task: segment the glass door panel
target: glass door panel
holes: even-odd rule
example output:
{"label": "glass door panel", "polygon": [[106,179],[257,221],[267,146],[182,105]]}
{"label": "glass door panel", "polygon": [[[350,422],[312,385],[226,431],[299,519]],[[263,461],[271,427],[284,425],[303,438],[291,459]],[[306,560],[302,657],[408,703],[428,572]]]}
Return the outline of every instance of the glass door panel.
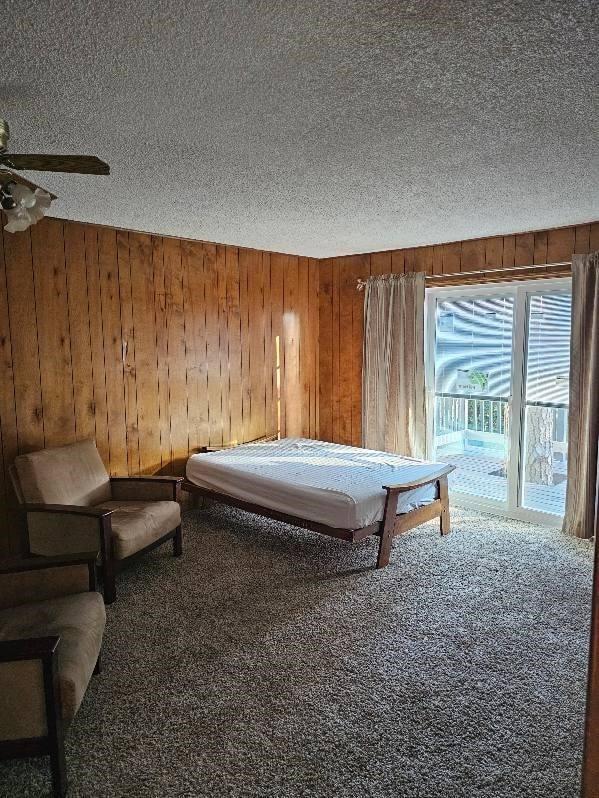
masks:
{"label": "glass door panel", "polygon": [[521,490],[522,507],[562,516],[564,511],[567,471],[567,442],[571,316],[571,293],[540,294],[529,295],[527,318],[527,350],[524,392],[524,427],[522,447]]}
{"label": "glass door panel", "polygon": [[507,503],[508,479],[509,423],[512,386],[512,361],[514,317],[514,297],[508,294],[439,300],[436,305],[434,359],[434,459],[452,463],[457,468],[450,477],[451,490],[503,504]]}

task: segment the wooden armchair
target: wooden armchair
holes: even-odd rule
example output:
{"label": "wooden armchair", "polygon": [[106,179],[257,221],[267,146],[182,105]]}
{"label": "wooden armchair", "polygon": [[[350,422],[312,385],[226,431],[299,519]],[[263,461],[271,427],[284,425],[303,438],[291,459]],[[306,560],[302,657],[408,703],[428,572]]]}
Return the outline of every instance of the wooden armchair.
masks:
{"label": "wooden armchair", "polygon": [[0,759],[49,755],[54,796],[61,798],[66,794],[67,786],[64,746],[64,734],[82,702],[92,674],[99,672],[101,646],[106,617],[102,596],[95,591],[95,580],[97,553],[0,561]]}
{"label": "wooden armchair", "polygon": [[116,599],[115,575],[126,562],[172,539],[175,557],[182,554],[182,538],[179,493],[182,477],[165,476],[109,477],[93,441],[86,440],[65,446],[20,455],[11,470],[15,491],[26,516],[30,551],[34,554],[52,556],[84,550],[99,549],[101,554],[101,571],[106,604]]}

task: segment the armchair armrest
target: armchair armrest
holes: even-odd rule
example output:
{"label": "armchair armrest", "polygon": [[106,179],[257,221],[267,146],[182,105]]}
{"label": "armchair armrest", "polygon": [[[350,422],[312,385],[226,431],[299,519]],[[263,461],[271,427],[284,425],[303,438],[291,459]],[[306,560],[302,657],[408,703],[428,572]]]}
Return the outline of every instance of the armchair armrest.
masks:
{"label": "armchair armrest", "polygon": [[114,510],[96,507],[73,505],[41,504],[22,504],[21,509],[26,513],[37,513],[64,514],[80,516],[100,519],[111,514]]}
{"label": "armchair armrest", "polygon": [[44,659],[52,656],[55,652],[60,640],[60,636],[49,636],[45,637],[0,641],[0,662],[10,662],[37,659]]}
{"label": "armchair armrest", "polygon": [[185,477],[166,475],[142,475],[140,476],[127,476],[111,477],[110,481],[113,499],[122,500],[165,501],[163,500],[180,501],[180,487]]}
{"label": "armchair armrest", "polygon": [[98,551],[50,556],[35,556],[23,558],[9,558],[0,560],[0,578],[3,574],[14,573],[20,573],[64,566],[82,565],[95,566],[98,558]]}
{"label": "armchair armrest", "polygon": [[62,557],[74,553],[80,556],[81,551],[100,550],[103,562],[112,557],[112,509],[97,507],[73,505],[43,504],[25,504],[20,506],[26,517],[30,552],[41,555]]}
{"label": "armchair armrest", "polygon": [[84,592],[96,590],[96,565],[98,554],[97,552],[49,557],[33,557],[16,560],[12,559],[0,561],[0,608],[4,608]]}

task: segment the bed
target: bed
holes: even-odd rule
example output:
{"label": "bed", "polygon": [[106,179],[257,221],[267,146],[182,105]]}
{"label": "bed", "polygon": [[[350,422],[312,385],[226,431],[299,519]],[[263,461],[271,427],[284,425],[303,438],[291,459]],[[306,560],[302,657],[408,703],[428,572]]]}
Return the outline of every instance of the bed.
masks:
{"label": "bed", "polygon": [[286,438],[280,440],[262,441],[197,453],[189,458],[182,488],[197,497],[206,498],[351,542],[357,542],[371,535],[380,536],[376,566],[380,568],[388,565],[393,536],[438,517],[442,535],[450,532],[447,476],[453,469],[452,465],[417,460],[389,453],[301,438]]}

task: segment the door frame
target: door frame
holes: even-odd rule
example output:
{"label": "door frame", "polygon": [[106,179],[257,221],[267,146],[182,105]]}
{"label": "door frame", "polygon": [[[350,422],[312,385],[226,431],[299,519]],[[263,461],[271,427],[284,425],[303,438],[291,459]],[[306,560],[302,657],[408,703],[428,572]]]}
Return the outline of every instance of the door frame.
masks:
{"label": "door frame", "polygon": [[514,460],[519,465],[510,469],[507,476],[507,496],[505,505],[492,499],[471,496],[452,491],[452,503],[468,508],[478,509],[505,517],[542,524],[553,527],[561,527],[563,517],[518,506],[521,490],[521,457],[524,429],[526,357],[524,347],[528,332],[528,311],[529,299],[532,294],[571,293],[571,277],[554,278],[482,283],[483,284],[430,288],[425,290],[425,387],[427,424],[426,429],[426,456],[432,459],[434,450],[435,347],[436,339],[436,308],[438,300],[470,296],[480,298],[496,296],[509,296],[514,298],[511,378],[509,447]]}

